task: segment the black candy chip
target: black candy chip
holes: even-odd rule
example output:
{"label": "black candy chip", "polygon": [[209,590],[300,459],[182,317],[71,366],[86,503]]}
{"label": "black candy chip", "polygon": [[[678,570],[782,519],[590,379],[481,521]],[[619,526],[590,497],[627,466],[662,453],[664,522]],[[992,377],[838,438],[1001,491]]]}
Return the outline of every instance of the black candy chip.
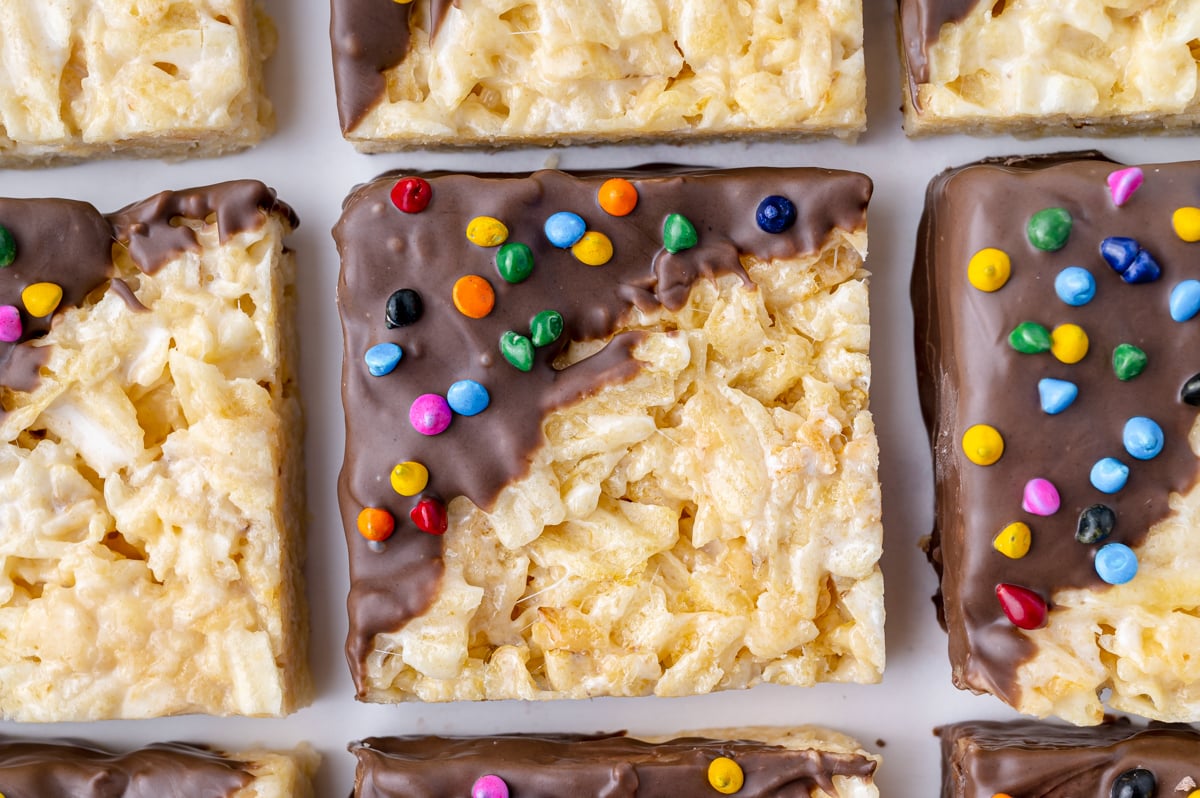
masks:
{"label": "black candy chip", "polygon": [[387,299],[385,318],[385,325],[390,329],[406,326],[416,323],[421,317],[423,313],[423,303],[419,294],[414,290],[405,288],[396,291]]}
{"label": "black candy chip", "polygon": [[1193,406],[1200,406],[1200,372],[1187,379],[1181,390],[1181,400],[1186,403]]}
{"label": "black candy chip", "polygon": [[1115,526],[1116,518],[1114,511],[1106,505],[1100,504],[1095,504],[1082,511],[1079,517],[1075,539],[1081,543],[1088,544],[1096,543],[1110,536]]}
{"label": "black candy chip", "polygon": [[1111,793],[1111,798],[1155,798],[1157,785],[1155,777],[1151,771],[1141,768],[1136,768],[1124,772],[1114,781]]}

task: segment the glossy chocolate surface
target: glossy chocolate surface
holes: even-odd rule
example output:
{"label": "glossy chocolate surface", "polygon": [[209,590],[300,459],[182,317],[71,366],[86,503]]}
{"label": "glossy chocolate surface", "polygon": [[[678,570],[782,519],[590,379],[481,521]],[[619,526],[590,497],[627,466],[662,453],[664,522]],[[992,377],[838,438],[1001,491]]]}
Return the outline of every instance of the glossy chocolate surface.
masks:
{"label": "glossy chocolate surface", "polygon": [[[1074,538],[1080,512],[1098,502],[1116,511],[1116,529],[1106,542],[1122,542],[1136,549],[1152,525],[1168,516],[1170,492],[1186,492],[1197,482],[1199,461],[1186,441],[1197,411],[1180,400],[1180,388],[1200,367],[1200,319],[1178,324],[1167,313],[1169,293],[1180,280],[1193,277],[1198,245],[1185,243],[1171,230],[1172,211],[1200,197],[1200,162],[1145,167],[1145,183],[1122,208],[1114,206],[1105,177],[1121,167],[1092,152],[1070,156],[989,162],[947,172],[930,183],[912,282],[919,389],[934,452],[937,505],[931,557],[941,576],[941,592],[955,682],[959,687],[993,693],[1012,703],[1017,702],[1016,669],[1035,652],[1036,634],[1019,631],[1004,615],[993,591],[999,582],[1030,588],[1053,605],[1054,591],[1066,588],[1108,589],[1094,571],[1093,557],[1100,544],[1084,545]],[[1009,331],[1028,320],[1052,329],[1062,323],[1080,324],[1090,339],[1088,355],[1075,365],[1062,364],[1052,354],[1022,355],[1008,345]],[[1133,236],[1161,263],[1163,279],[1147,284],[1129,285],[1099,256],[1100,240],[1110,236]],[[1067,246],[1057,252],[1040,252],[1026,240],[1025,225],[1034,213],[1048,207],[1065,207],[1074,220]],[[1012,257],[1012,277],[1002,289],[989,294],[972,287],[966,278],[969,258],[982,247],[999,247]],[[1122,447],[1122,429],[1128,417],[1149,416],[1164,429],[1166,444],[1161,454],[1149,461],[1134,460]],[[961,435],[973,424],[990,424],[1004,436],[1004,454],[994,466],[979,466],[965,459]],[[1083,307],[1070,307],[1056,296],[1053,283],[1060,269],[1074,265],[1089,269],[1097,283],[1096,298]],[[1023,486],[1036,476],[1050,480],[1061,494],[1061,510],[1042,518],[1021,509]],[[1077,383],[1080,397],[1058,416],[1042,412],[1036,384],[1046,376]],[[1105,495],[1089,484],[1090,467],[1103,457],[1115,457],[1131,468],[1127,486],[1117,494]],[[1009,522],[1022,521],[1032,527],[1032,546],[1025,557],[1011,560],[993,549],[992,540]],[[1146,351],[1150,362],[1141,375],[1124,383],[1113,374],[1112,351],[1120,343],[1131,343]]]}
{"label": "glossy chocolate surface", "polygon": [[[990,798],[1001,793],[1017,798],[1113,798],[1113,784],[1124,772],[1141,767],[1154,774],[1158,796],[1187,796],[1200,780],[1200,734],[1189,726],[1153,724],[1148,728],[1136,727],[1127,721],[1110,722],[1097,727],[1081,728],[1024,720],[1008,722],[964,722],[939,728],[943,758],[943,798]],[[1192,787],[1178,788],[1192,779]]]}
{"label": "glossy chocolate surface", "polygon": [[[400,174],[385,175],[353,191],[334,232],[342,258],[338,298],[344,330],[343,401],[347,418],[346,452],[338,493],[350,553],[351,581],[347,654],[360,696],[366,691],[364,663],[377,633],[397,630],[428,607],[441,577],[441,538],[420,532],[407,520],[414,499],[399,496],[390,488],[389,475],[395,464],[414,459],[429,468],[428,492],[447,502],[461,494],[487,510],[503,487],[526,473],[533,453],[542,442],[541,423],[549,412],[638,372],[630,353],[639,333],[619,334],[601,352],[561,371],[551,365],[569,341],[608,340],[631,308],[681,307],[694,280],[725,273],[744,275],[738,254],[768,259],[818,251],[834,228],[861,229],[872,184],[862,175],[811,169],[755,169],[694,173],[669,169],[626,174],[640,192],[637,208],[626,217],[611,217],[598,206],[596,194],[606,175],[573,176],[548,170],[529,176],[428,175],[433,197],[424,212],[405,215],[388,197]],[[491,406],[477,417],[456,417],[446,432],[427,438],[410,427],[407,414],[414,399],[427,392],[442,394],[458,379],[476,379],[491,393]],[[590,228],[610,236],[616,253],[607,265],[591,268],[549,243],[542,230],[545,219],[561,209],[580,213]],[[532,249],[535,265],[530,279],[512,286],[498,277],[494,249],[475,246],[464,235],[469,220],[480,215],[497,218],[509,227],[508,242],[523,242]],[[506,329],[528,334],[531,317],[549,308],[563,315],[566,329],[557,343],[537,350],[532,372],[519,372],[500,355],[497,342]],[[467,319],[450,302],[453,283],[466,273],[484,276],[496,291],[496,308],[483,319]],[[757,204],[771,193],[790,197],[798,208],[798,222],[782,235],[765,234],[754,221]],[[397,530],[381,552],[371,551],[356,529],[356,516],[365,506],[387,509],[397,520]],[[387,297],[402,287],[420,292],[425,316],[413,326],[388,329],[384,319]],[[662,227],[670,212],[689,218],[700,235],[697,247],[672,255],[662,247]],[[370,376],[362,360],[366,349],[383,341],[399,344],[405,353],[395,372],[384,377]]]}
{"label": "glossy chocolate surface", "polygon": [[79,741],[22,741],[0,738],[0,790],[6,798],[51,798],[57,796],[76,798],[229,798],[253,780],[245,763],[231,760],[205,748],[177,743],[158,744],[125,754],[115,754]]}
{"label": "glossy chocolate surface", "polygon": [[447,798],[470,795],[475,780],[492,773],[505,781],[512,795],[521,798],[670,798],[717,793],[709,784],[706,770],[714,757],[732,758],[744,771],[745,784],[736,794],[741,798],[776,798],[808,796],[817,786],[834,795],[833,776],[847,776],[870,779],[877,763],[861,755],[790,749],[756,742],[685,738],[654,744],[621,736],[512,735],[482,738],[395,737],[367,739],[350,747],[358,759],[355,798]]}
{"label": "glossy chocolate surface", "polygon": [[[192,229],[170,223],[176,216],[201,220],[214,215],[222,243],[240,232],[258,228],[270,214],[279,214],[294,227],[298,222],[293,211],[277,199],[273,190],[256,181],[234,181],[200,188],[163,192],[105,217],[90,204],[64,199],[0,199],[0,224],[11,232],[16,242],[16,258],[11,265],[0,270],[0,305],[11,305],[20,309],[23,335],[17,343],[0,343],[0,390],[32,391],[38,383],[38,370],[45,362],[49,350],[37,345],[62,310],[80,306],[91,293],[108,283],[132,311],[143,309],[127,284],[117,280],[109,281],[113,274],[113,247],[124,247],[141,272],[151,274],[182,252],[199,248]],[[38,320],[24,310],[21,294],[26,286],[40,282],[53,282],[63,289],[63,299],[54,313]]]}

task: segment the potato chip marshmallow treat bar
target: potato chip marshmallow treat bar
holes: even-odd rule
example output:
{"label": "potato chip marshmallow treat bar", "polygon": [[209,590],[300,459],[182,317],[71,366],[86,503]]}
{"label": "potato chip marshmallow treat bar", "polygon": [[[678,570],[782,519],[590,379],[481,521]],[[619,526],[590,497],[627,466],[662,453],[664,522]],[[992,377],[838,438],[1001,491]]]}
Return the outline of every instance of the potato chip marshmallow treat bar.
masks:
{"label": "potato chip marshmallow treat bar", "polygon": [[240,181],[181,191],[167,191],[106,216],[87,203],[60,199],[0,199],[0,717],[26,722],[150,717],[183,713],[283,715],[307,703],[310,691],[306,654],[307,614],[300,576],[303,561],[301,423],[295,371],[294,264],[283,238],[298,224],[292,210],[261,182]]}
{"label": "potato chip marshmallow treat bar", "polygon": [[338,296],[345,338],[342,390],[348,431],[339,494],[351,566],[349,660],[360,699],[378,701],[698,694],[768,682],[805,686],[824,681],[876,682],[884,665],[877,446],[870,414],[865,214],[872,184],[862,175],[813,169],[681,170],[665,168],[608,175],[387,174],[352,191],[335,231],[342,262]]}

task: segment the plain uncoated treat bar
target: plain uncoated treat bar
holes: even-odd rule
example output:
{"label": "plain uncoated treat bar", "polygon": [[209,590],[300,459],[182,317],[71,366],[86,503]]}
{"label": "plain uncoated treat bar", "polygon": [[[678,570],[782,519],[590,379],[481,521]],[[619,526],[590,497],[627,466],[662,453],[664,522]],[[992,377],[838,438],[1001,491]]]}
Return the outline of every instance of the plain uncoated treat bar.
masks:
{"label": "plain uncoated treat bar", "polygon": [[691,141],[695,139],[832,135],[852,139],[865,128],[865,80],[861,0],[795,0],[728,3],[723,0],[669,0],[653,3],[601,0],[565,3],[542,0],[514,5],[478,0],[400,4],[375,0],[332,0],[331,32],[339,115],[344,136],[364,153],[421,148],[520,146],[619,141]]}
{"label": "plain uncoated treat bar", "polygon": [[1165,131],[1186,134],[1200,123],[1200,76],[1196,67],[1200,48],[1200,7],[1189,0],[1114,2],[1052,2],[1048,0],[899,0],[905,131],[910,135],[962,132],[977,134],[1011,133],[1027,136],[1054,134],[1122,134]]}
{"label": "plain uncoated treat bar", "polygon": [[34,0],[11,0],[0,7],[0,38],[4,43],[4,58],[0,60],[0,167],[26,167],[112,156],[179,159],[235,152],[257,143],[274,128],[273,110],[263,91],[263,63],[275,47],[275,30],[257,0],[69,0],[49,4]]}
{"label": "plain uncoated treat bar", "polygon": [[301,425],[294,365],[294,265],[282,239],[297,224],[294,214],[262,183],[242,181],[160,194],[105,217],[88,204],[66,200],[0,199],[1,255],[12,262],[0,271],[0,570],[0,715],[16,720],[49,721],[149,717],[182,713],[282,715],[306,703],[310,692],[305,649],[307,623],[301,576]]}
{"label": "plain uncoated treat bar", "polygon": [[871,183],[862,175],[811,169],[688,170],[650,169],[616,176],[539,172],[530,176],[386,175],[353,190],[334,233],[343,260],[338,295],[345,337],[343,388],[348,443],[338,489],[352,568],[347,654],[360,699],[381,702],[693,694],[765,683],[876,682],[884,664],[877,445],[867,404],[869,376],[864,218]]}

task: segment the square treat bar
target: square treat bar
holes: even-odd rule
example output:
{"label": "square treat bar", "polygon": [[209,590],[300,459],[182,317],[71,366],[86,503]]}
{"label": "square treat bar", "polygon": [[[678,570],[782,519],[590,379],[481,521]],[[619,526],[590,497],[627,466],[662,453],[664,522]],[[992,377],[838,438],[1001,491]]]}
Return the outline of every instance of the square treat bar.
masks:
{"label": "square treat bar", "polygon": [[428,147],[535,145],[634,140],[677,141],[717,137],[831,135],[852,139],[866,127],[862,0],[672,0],[656,3],[603,0],[536,0],[520,4],[473,0],[432,0],[402,4],[391,0],[331,0],[334,68],[342,133],[362,152],[379,152]]}
{"label": "square treat bar", "polygon": [[1200,617],[1200,551],[1192,541],[1200,523],[1200,429],[1195,425],[1200,394],[1200,319],[1191,319],[1200,300],[1195,268],[1200,246],[1200,162],[1125,168],[1093,152],[978,163],[943,174],[930,184],[914,269],[913,292],[920,394],[933,442],[937,506],[931,557],[938,569],[955,682],[960,687],[995,694],[1026,714],[1059,716],[1079,725],[1101,722],[1103,690],[1111,707],[1158,720],[1200,721]]}
{"label": "square treat bar", "polygon": [[244,181],[160,194],[105,217],[88,204],[66,200],[0,199],[0,289],[0,717],[46,721],[149,717],[180,713],[281,715],[307,702],[306,621],[302,584],[300,416],[294,370],[293,263],[282,239],[297,223],[292,211],[259,182]]}
{"label": "square treat bar", "polygon": [[320,758],[307,745],[290,752],[249,751],[232,753],[184,743],[155,744],[128,753],[114,753],[77,740],[25,741],[0,737],[0,787],[7,798],[39,798],[43,796],[70,796],[74,798],[96,798],[152,796],[159,798],[193,798],[197,796],[229,798],[312,798],[311,781]]}
{"label": "square treat bar", "polygon": [[8,0],[0,5],[0,41],[4,42],[0,65],[0,167],[28,166],[112,155],[173,158],[216,155],[243,149],[260,141],[273,127],[273,111],[263,92],[262,65],[275,46],[275,31],[256,0],[66,0],[49,4],[38,0]]}
{"label": "square treat bar", "polygon": [[1170,130],[1184,132],[1200,123],[1200,4],[1191,0],[1080,0],[899,0],[901,49],[906,81],[903,99],[906,132],[912,135],[951,132],[1041,134],[1114,133]]}
{"label": "square treat bar", "polygon": [[876,439],[867,405],[869,381],[865,211],[872,184],[863,175],[810,169],[760,169],[713,172],[655,169],[614,178],[545,171],[530,176],[386,175],[354,190],[334,231],[343,260],[338,296],[345,337],[343,387],[348,439],[339,492],[351,563],[349,659],[360,698],[371,701],[575,698],[603,695],[690,695],[766,682],[878,681],[884,663],[880,509]]}
{"label": "square treat bar", "polygon": [[1200,733],[1185,725],[1152,724],[1149,728],[1136,727],[1124,719],[1087,729],[1030,721],[989,722],[985,721],[956,723],[938,729],[943,754],[943,798],[993,798],[1000,796],[1051,798],[1169,798],[1193,798],[1200,779]]}
{"label": "square treat bar", "polygon": [[576,798],[666,798],[734,794],[741,798],[872,798],[879,795],[872,778],[881,758],[863,751],[853,739],[824,729],[804,727],[795,729],[756,728],[709,730],[675,738],[654,739],[620,735],[575,736],[563,735],[514,735],[470,738],[388,737],[367,739],[349,746],[358,759],[354,798],[406,798],[410,796],[572,796]]}

